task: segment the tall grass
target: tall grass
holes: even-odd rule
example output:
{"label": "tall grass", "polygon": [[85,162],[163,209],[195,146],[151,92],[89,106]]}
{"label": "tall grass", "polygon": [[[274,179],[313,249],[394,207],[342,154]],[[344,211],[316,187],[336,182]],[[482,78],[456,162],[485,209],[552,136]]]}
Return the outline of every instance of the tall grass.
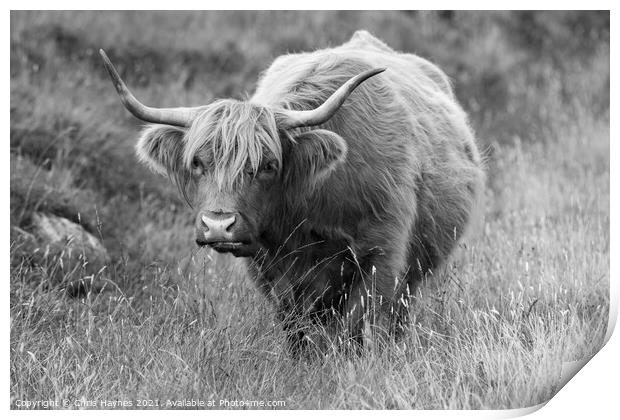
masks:
{"label": "tall grass", "polygon": [[[104,289],[73,298],[67,295],[67,287],[86,273],[59,271],[60,256],[27,247],[16,235],[11,238],[11,406],[17,407],[17,400],[134,400],[177,400],[182,399],[283,400],[288,408],[519,408],[545,401],[557,391],[562,362],[576,360],[598,351],[605,335],[609,303],[609,213],[608,14],[399,13],[395,12],[239,13],[57,13],[13,12],[11,18],[11,225],[28,231],[30,212],[45,211],[72,217],[97,228],[113,259],[92,277],[107,281]],[[191,211],[183,206],[172,186],[137,166],[131,152],[138,127],[120,106],[93,52],[99,47],[107,48],[141,99],[157,105],[199,104],[220,96],[239,96],[252,88],[258,73],[279,53],[337,45],[361,27],[370,30],[396,48],[416,52],[435,60],[453,77],[459,98],[469,112],[488,158],[489,179],[484,223],[444,270],[418,291],[412,303],[413,321],[402,342],[350,356],[334,350],[297,360],[286,351],[284,334],[272,310],[232,258],[192,249]],[[519,29],[528,24],[528,40]]]}

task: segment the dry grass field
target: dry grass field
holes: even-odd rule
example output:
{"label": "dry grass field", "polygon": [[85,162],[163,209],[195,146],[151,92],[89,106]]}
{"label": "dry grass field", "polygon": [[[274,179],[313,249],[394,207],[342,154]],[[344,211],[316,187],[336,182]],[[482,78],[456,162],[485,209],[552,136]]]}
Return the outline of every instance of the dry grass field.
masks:
{"label": "dry grass field", "polygon": [[[11,12],[11,185],[10,378],[11,408],[21,408],[19,401],[54,400],[82,401],[119,400],[166,402],[187,399],[285,401],[285,408],[333,409],[388,408],[437,409],[521,408],[547,401],[558,389],[562,362],[580,359],[600,350],[607,327],[609,300],[609,13],[593,13],[271,12],[226,13]],[[145,103],[162,106],[197,105],[222,97],[240,98],[253,90],[259,73],[279,54],[342,44],[356,29],[367,29],[396,49],[416,53],[437,63],[453,80],[457,96],[469,115],[489,164],[484,221],[445,270],[417,292],[412,307],[414,321],[403,341],[382,351],[373,348],[354,358],[335,351],[298,361],[285,352],[284,336],[271,308],[230,258],[195,249],[191,214],[169,181],[152,174],[138,164],[132,151],[141,125],[122,108],[96,53],[104,47],[134,91]],[[29,232],[33,212],[57,214],[79,222],[103,241],[111,257],[105,267],[93,273],[81,266],[68,267],[62,250],[28,246],[18,232]],[[69,293],[71,284],[89,275],[106,286]],[[179,261],[192,256],[201,269],[195,274],[179,273]]]}

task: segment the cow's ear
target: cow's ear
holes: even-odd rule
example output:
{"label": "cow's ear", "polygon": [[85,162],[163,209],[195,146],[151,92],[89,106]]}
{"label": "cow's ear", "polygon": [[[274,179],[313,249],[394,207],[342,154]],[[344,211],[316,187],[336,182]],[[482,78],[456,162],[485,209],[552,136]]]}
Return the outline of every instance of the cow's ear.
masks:
{"label": "cow's ear", "polygon": [[163,175],[175,173],[182,164],[183,155],[185,142],[183,138],[186,132],[183,129],[166,125],[150,125],[143,130],[136,146],[136,152],[140,161],[144,163],[155,172]]}
{"label": "cow's ear", "polygon": [[312,184],[318,183],[331,173],[335,168],[345,160],[348,148],[344,139],[340,136],[332,131],[322,129],[318,129],[302,133],[295,137],[296,144],[292,144],[292,152],[293,158],[291,164],[296,179],[306,179],[310,178]]}

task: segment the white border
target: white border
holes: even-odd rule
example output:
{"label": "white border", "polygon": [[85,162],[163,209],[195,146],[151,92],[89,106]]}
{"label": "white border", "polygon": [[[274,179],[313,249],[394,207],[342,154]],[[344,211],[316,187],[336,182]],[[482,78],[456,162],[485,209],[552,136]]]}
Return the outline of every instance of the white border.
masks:
{"label": "white border", "polygon": [[[519,416],[534,412],[531,418],[609,418],[618,412],[617,393],[620,371],[618,359],[620,352],[620,340],[617,335],[611,336],[616,322],[618,311],[618,299],[617,264],[612,256],[610,270],[611,294],[610,318],[607,339],[611,338],[602,350],[549,402],[536,407],[512,410],[464,411],[390,411],[387,415],[394,418],[456,418],[461,419],[506,418]],[[414,7],[418,9],[448,9],[463,7],[462,2],[450,1],[419,2],[401,1],[361,2],[342,2],[337,4],[332,1],[316,0],[303,5],[307,10],[336,9],[406,9]],[[220,8],[223,4],[228,9],[255,9],[257,4],[251,2],[230,0],[226,2],[182,1],[169,2],[155,1],[126,2],[110,1],[100,4],[88,3],[96,9],[167,9],[173,4],[180,9]],[[107,415],[107,411],[36,412],[8,410],[10,402],[9,347],[5,344],[1,350],[5,361],[4,366],[6,409],[14,417],[55,416],[89,418]],[[501,2],[510,9],[580,9],[584,6],[591,10],[613,10],[612,1],[590,1],[586,3],[573,1],[547,2],[525,0],[517,2]],[[75,1],[57,1],[52,4],[42,1],[9,2],[9,6],[14,9],[66,9],[82,9],[86,4]],[[1,69],[5,82],[5,131],[10,129],[10,68],[6,61]],[[5,274],[9,272],[8,231],[9,208],[7,199],[4,205],[4,221],[2,225],[4,236],[2,262]],[[374,418],[385,413],[371,412],[322,411],[319,416],[339,419],[343,417]],[[611,161],[611,207],[610,215],[620,214],[617,192],[613,187],[618,185],[618,169]],[[615,29],[617,11],[611,11],[611,74],[618,74]],[[612,80],[611,111],[611,139],[615,139],[617,130],[613,122],[617,120],[617,91]],[[146,416],[150,419],[169,415],[163,411],[143,412],[116,411],[111,415],[123,417]],[[7,278],[3,289],[6,315],[2,323],[4,334],[8,339],[10,316]],[[235,418],[246,416],[248,412],[234,411],[213,411],[208,413],[198,412],[200,416]],[[2,17],[7,37],[1,47],[5,61],[9,56],[10,19],[8,11]],[[7,152],[4,156],[3,179],[4,198],[9,196],[10,158]],[[259,6],[277,9],[289,9],[299,4],[280,1],[261,1]],[[287,418],[292,414],[284,411],[274,412],[250,411],[251,416],[274,418]],[[488,1],[468,1],[467,5],[474,9],[494,9],[499,4]],[[617,222],[611,217],[611,256],[617,249]],[[612,140],[610,146],[610,156],[618,156],[619,146]],[[297,411],[291,415],[305,417],[319,414],[314,412]],[[182,417],[195,415],[195,412],[175,411],[172,415]],[[6,138],[4,147],[8,147],[10,139]]]}

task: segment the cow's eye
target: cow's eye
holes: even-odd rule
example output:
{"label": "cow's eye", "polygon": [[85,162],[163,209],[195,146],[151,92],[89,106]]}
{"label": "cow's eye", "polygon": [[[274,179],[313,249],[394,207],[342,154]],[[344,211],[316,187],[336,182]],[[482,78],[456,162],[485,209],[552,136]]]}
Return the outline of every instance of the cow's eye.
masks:
{"label": "cow's eye", "polygon": [[253,170],[250,166],[245,171],[248,177],[252,179],[256,178],[261,179],[267,179],[271,178],[276,174],[277,170],[277,163],[274,161],[260,166],[257,171]]}
{"label": "cow's eye", "polygon": [[274,161],[270,161],[262,168],[262,172],[266,175],[270,175],[269,176],[273,175],[277,172],[278,168],[277,163]]}
{"label": "cow's eye", "polygon": [[196,176],[201,176],[203,173],[204,168],[202,162],[198,157],[194,157],[192,161],[191,170],[192,170],[192,174]]}

